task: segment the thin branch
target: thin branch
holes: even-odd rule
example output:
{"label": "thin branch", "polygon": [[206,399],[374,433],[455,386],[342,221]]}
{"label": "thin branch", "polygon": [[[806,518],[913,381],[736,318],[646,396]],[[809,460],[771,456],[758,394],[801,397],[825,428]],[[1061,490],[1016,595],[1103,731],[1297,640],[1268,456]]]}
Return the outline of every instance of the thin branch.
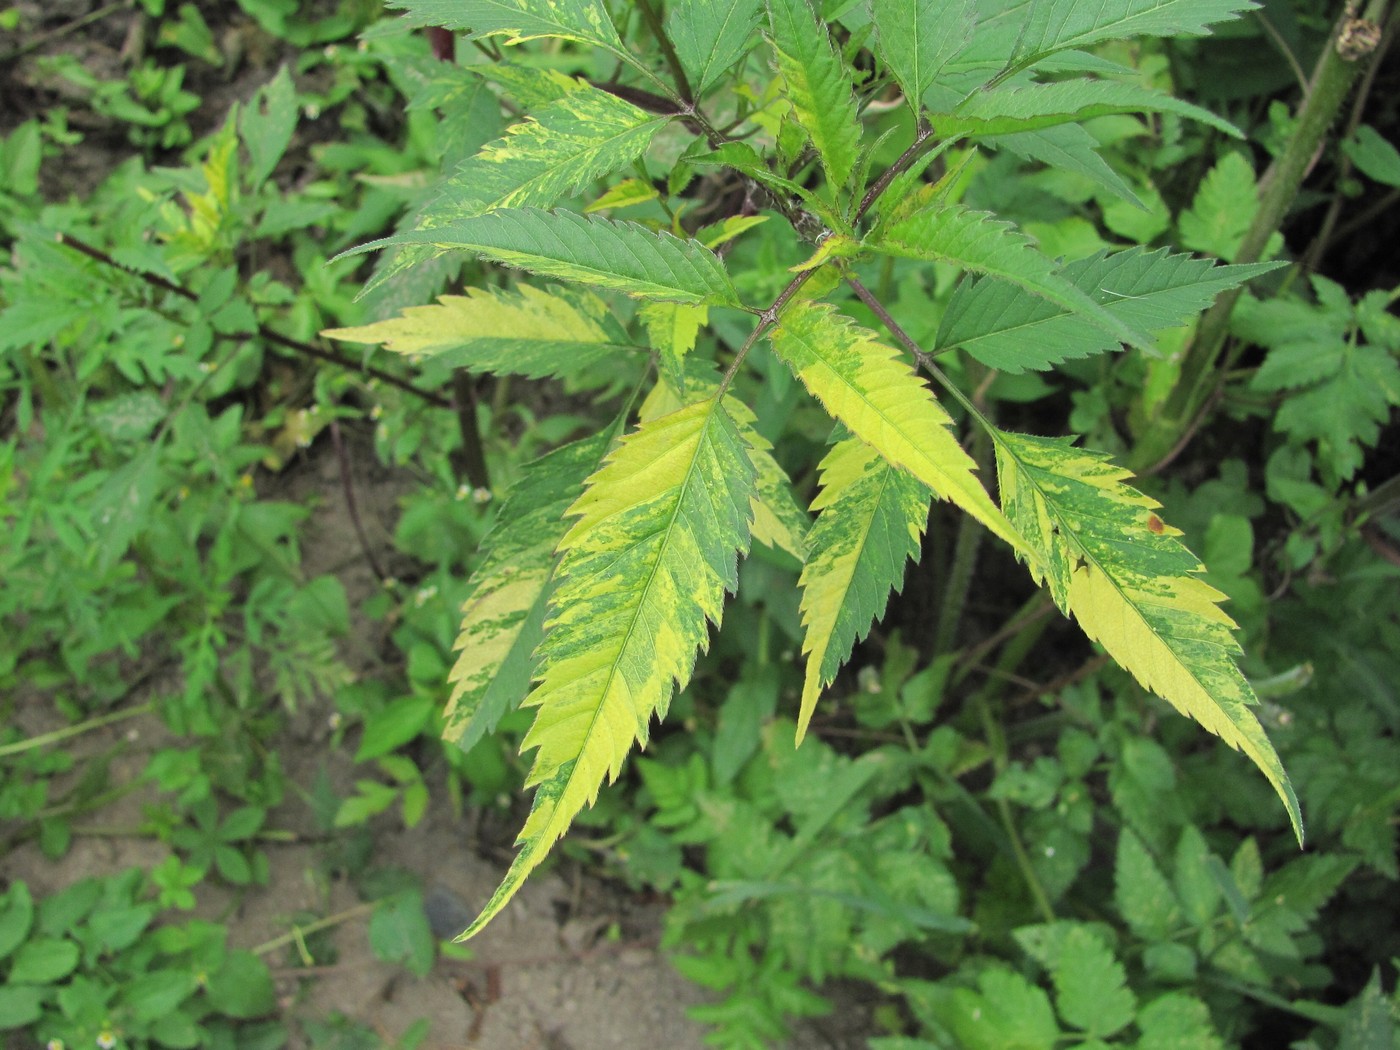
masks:
{"label": "thin branch", "polygon": [[332,419],[329,427],[338,462],[348,515],[366,558],[376,577],[383,583],[387,578],[375,555],[361,521],[355,497],[351,474],[351,467],[337,421]]}
{"label": "thin branch", "polygon": [[926,121],[921,119],[914,141],[878,179],[871,186],[862,199],[853,217],[853,224],[858,223],[889,187],[893,181],[913,164],[926,149],[934,134],[932,126]]}
{"label": "thin branch", "polygon": [[662,52],[663,56],[675,79],[678,92],[682,100],[693,109],[694,95],[692,87],[673,45],[651,0],[637,0],[637,6]]}
{"label": "thin branch", "polygon": [[[438,407],[451,408],[451,403],[448,399],[419,387],[400,377],[371,365],[361,364],[340,353],[283,335],[259,322],[254,333],[223,333],[228,336],[245,339],[260,338],[270,343],[309,357],[378,379]],[[57,241],[105,265],[137,277],[149,284],[192,302],[198,302],[198,295],[158,275],[136,270],[124,265],[106,253],[69,234],[61,232],[56,235]]]}

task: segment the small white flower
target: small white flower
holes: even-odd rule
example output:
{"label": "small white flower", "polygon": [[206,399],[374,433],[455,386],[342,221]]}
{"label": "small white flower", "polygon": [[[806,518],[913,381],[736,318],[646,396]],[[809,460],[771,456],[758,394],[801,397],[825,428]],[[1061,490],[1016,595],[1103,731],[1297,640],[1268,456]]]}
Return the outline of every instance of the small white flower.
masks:
{"label": "small white flower", "polygon": [[329,728],[333,731],[337,730],[342,725],[342,717],[339,711],[330,713],[327,720]]}
{"label": "small white flower", "polygon": [[431,585],[420,589],[416,592],[414,600],[417,607],[421,608],[433,597],[437,594],[438,589],[436,585]]}
{"label": "small white flower", "polygon": [[65,1050],[65,1045],[62,1040],[55,1038],[49,1040],[46,1044],[45,1050]]}
{"label": "small white flower", "polygon": [[112,1050],[117,1044],[117,1037],[111,1032],[105,1029],[96,1037],[96,1045],[102,1050]]}
{"label": "small white flower", "polygon": [[1055,848],[1052,846],[1047,846],[1044,851],[1044,853],[1047,858],[1051,858],[1055,856]]}
{"label": "small white flower", "polygon": [[472,490],[467,484],[461,484],[456,491],[455,498],[458,501],[462,501],[468,498],[472,494]]}
{"label": "small white flower", "polygon": [[473,491],[472,496],[475,503],[480,504],[484,504],[488,502],[492,499],[492,493],[488,488],[482,487],[478,487]]}

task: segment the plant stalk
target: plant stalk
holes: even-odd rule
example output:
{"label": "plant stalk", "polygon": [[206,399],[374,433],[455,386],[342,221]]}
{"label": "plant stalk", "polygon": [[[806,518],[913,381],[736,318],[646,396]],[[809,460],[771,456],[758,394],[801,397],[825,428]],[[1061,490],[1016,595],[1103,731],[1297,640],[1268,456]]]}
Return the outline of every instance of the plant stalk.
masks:
{"label": "plant stalk", "polygon": [[[1270,238],[1280,229],[1304,179],[1362,67],[1360,61],[1343,58],[1338,46],[1343,29],[1353,21],[1346,13],[1338,21],[1315,68],[1308,92],[1301,105],[1294,130],[1281,156],[1262,178],[1257,212],[1232,262],[1241,263],[1257,262]],[[1128,458],[1128,466],[1140,473],[1152,473],[1169,463],[1190,438],[1234,357],[1221,354],[1228,335],[1230,317],[1243,289],[1236,288],[1221,295],[1203,318],[1181,362],[1179,382],[1138,440]],[[1366,16],[1379,21],[1387,0],[1371,0]]]}

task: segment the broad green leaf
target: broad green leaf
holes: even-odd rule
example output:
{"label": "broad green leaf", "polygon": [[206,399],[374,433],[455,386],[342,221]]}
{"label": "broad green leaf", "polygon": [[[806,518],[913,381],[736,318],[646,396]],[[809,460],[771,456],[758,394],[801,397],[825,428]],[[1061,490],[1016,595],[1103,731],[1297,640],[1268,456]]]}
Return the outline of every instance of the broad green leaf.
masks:
{"label": "broad green leaf", "polygon": [[1259,702],[1232,659],[1239,647],[1232,633],[1235,624],[1217,605],[1225,597],[1198,577],[1204,568],[1155,512],[1158,503],[1123,483],[1130,473],[1110,463],[1105,455],[1073,448],[1068,441],[994,431],[1001,498],[1007,516],[1025,540],[1032,577],[1048,587],[1059,608],[1075,617],[1084,631],[1146,687],[1254,761],[1281,797],[1300,842],[1303,833],[1297,801],[1279,759],[1252,709]]}
{"label": "broad green leaf", "polygon": [[1162,873],[1146,846],[1131,829],[1125,827],[1120,831],[1115,860],[1115,904],[1119,914],[1133,931],[1147,941],[1165,941],[1183,918],[1182,907],[1170,883]]}
{"label": "broad green leaf", "polygon": [[1390,186],[1400,186],[1400,152],[1395,145],[1385,139],[1372,126],[1363,124],[1357,130],[1354,137],[1343,143],[1344,151],[1362,173],[1377,181]]}
{"label": "broad green leaf", "polygon": [[1009,223],[996,219],[989,213],[934,201],[876,231],[870,246],[892,256],[949,262],[979,273],[1002,278],[1089,320],[1119,340],[1141,347],[1151,347],[1151,339],[1118,319],[1056,271],[1055,264],[1034,248],[1032,240]]}
{"label": "broad green leaf", "polygon": [[759,18],[763,10],[763,0],[680,0],[670,5],[666,28],[694,94],[698,98],[730,67],[754,45]]}
{"label": "broad green leaf", "polygon": [[674,690],[687,684],[698,651],[707,647],[709,622],[719,623],[725,591],[737,586],[737,555],[749,547],[749,506],[755,476],[736,426],[715,398],[643,424],[612,453],[568,512],[577,518],[559,545],[561,556],[546,636],[537,651],[538,684],[525,703],[539,710],[522,747],[537,749],[528,784],[538,788],[532,810],[518,839],[520,850],[505,879],[463,936],[473,935],[501,910],[585,805],[592,804],[604,779],[615,779],[634,742],[646,744],[651,716],[664,717]]}
{"label": "broad green leaf", "polygon": [[976,6],[973,0],[870,0],[869,7],[877,35],[878,52],[898,82],[908,102],[918,112],[923,97],[947,61],[964,47],[971,35],[976,16]]}
{"label": "broad green leaf", "polygon": [[400,316],[362,326],[327,330],[321,335],[355,343],[381,343],[396,354],[432,356],[448,366],[478,373],[511,374],[535,378],[571,375],[614,354],[638,354],[643,348],[632,345],[603,302],[590,293],[572,290],[552,294],[522,283],[513,290],[498,288],[468,288],[466,296],[442,295],[436,305],[409,307]]}
{"label": "broad green leaf", "polygon": [[469,251],[502,264],[556,278],[615,289],[639,298],[695,304],[739,306],[738,296],[718,257],[700,244],[663,233],[655,233],[638,224],[527,208],[496,211],[433,229],[410,231],[357,247],[344,255],[359,254],[395,244],[432,244],[441,249]]}
{"label": "broad green leaf", "polygon": [[979,976],[977,990],[956,987],[951,995],[933,1004],[934,1015],[947,1028],[959,1050],[1053,1050],[1061,1041],[1061,1034],[1050,1002],[1044,991],[1033,985],[1021,975],[1001,966],[985,969]]}
{"label": "broad green leaf", "polygon": [[1209,1008],[1200,1000],[1181,992],[1169,992],[1144,1005],[1138,1014],[1137,1024],[1142,1036],[1135,1045],[1137,1050],[1224,1050],[1225,1045],[1213,1028]]}
{"label": "broad green leaf", "polygon": [[1015,51],[1015,68],[1023,68],[1057,51],[1073,48],[1084,49],[1101,42],[1147,35],[1162,37],[1197,36],[1208,35],[1210,25],[1234,19],[1241,13],[1258,7],[1252,0],[1125,0],[1111,4],[1095,0],[1027,0],[1014,9],[1023,27]]}
{"label": "broad green leaf", "polygon": [[1127,83],[1079,78],[1072,80],[1033,84],[976,92],[951,112],[930,114],[929,118],[942,136],[1004,135],[1078,122],[1111,114],[1147,112],[1167,112],[1204,123],[1236,138],[1243,137],[1237,128],[1209,111],[1157,91]]}
{"label": "broad green leaf", "polygon": [[846,438],[829,452],[821,464],[821,490],[811,506],[819,515],[809,534],[810,553],[800,581],[806,671],[797,731],[798,742],[803,738],[820,694],[834,678],[855,644],[885,612],[890,591],[901,589],[907,560],[918,557],[932,494],[928,487],[882,458],[877,451],[858,438]]}
{"label": "broad green leaf", "polygon": [[416,26],[435,26],[468,32],[475,38],[503,35],[512,43],[544,37],[562,38],[602,47],[620,54],[624,49],[602,0],[453,0],[391,0],[390,7],[405,9],[404,21]]}
{"label": "broad green leaf", "polygon": [[651,114],[611,94],[580,82],[580,86],[533,112],[529,118],[508,128],[505,135],[487,144],[458,168],[441,192],[440,201],[426,212],[419,228],[431,228],[501,208],[547,207],[599,179],[625,167],[644,153],[657,131],[670,119]]}
{"label": "broad green leaf", "polygon": [[1021,546],[1018,537],[975,476],[975,465],[951,432],[951,419],[929,390],[895,351],[824,303],[794,299],[784,309],[770,336],[774,349],[834,418],[845,424],[852,433],[876,449],[888,462],[909,472],[941,498],[951,500],[1015,548]]}
{"label": "broad green leaf", "polygon": [[285,64],[239,113],[240,135],[249,153],[251,162],[246,178],[251,186],[260,187],[271,174],[289,144],[296,125],[299,112],[294,84]]}
{"label": "broad green leaf", "polygon": [[[996,278],[963,280],[946,309],[934,349],[937,353],[958,345],[987,366],[1013,373],[1052,368],[1060,362],[1118,349],[1120,344],[1097,324],[1072,311],[1025,292],[1022,288]],[[1275,268],[1277,264],[1218,265],[1212,260],[1139,247],[1111,254],[1101,253],[1066,265],[1061,276],[1125,324],[1143,331],[1153,332],[1189,323],[1222,292]]]}
{"label": "broad green leaf", "polygon": [[483,558],[469,581],[471,589],[463,606],[464,615],[455,647],[460,654],[447,679],[453,686],[444,715],[443,737],[467,751],[493,729],[504,715],[517,708],[530,688],[532,655],[542,638],[549,587],[555,563],[555,548],[567,530],[566,511],[582,492],[584,480],[598,467],[611,439],[611,431],[566,445],[525,466],[520,477],[503,502],[494,525],[481,542]]}
{"label": "broad green leaf", "polygon": [[1133,1022],[1136,1005],[1135,995],[1126,987],[1126,973],[1101,934],[1092,927],[1076,922],[1060,921],[1015,929],[1013,935],[1018,944],[1049,972],[1056,991],[1056,1004],[1060,1018],[1092,1037],[1111,1036]]}
{"label": "broad green leaf", "polygon": [[794,115],[816,149],[834,188],[845,186],[858,156],[861,132],[849,69],[833,44],[826,27],[818,22],[807,0],[768,0],[770,38]]}

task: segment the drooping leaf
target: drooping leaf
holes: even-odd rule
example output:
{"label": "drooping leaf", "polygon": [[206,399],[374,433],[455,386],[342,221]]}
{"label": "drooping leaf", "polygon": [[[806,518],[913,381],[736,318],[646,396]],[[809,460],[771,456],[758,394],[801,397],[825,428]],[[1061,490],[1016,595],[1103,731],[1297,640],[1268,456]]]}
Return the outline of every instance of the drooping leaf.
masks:
{"label": "drooping leaf", "polygon": [[525,208],[496,211],[434,229],[410,231],[357,247],[343,255],[354,255],[396,244],[432,244],[441,249],[469,251],[502,264],[561,279],[615,289],[639,298],[695,304],[739,306],[738,296],[719,258],[700,244],[663,233],[655,233],[637,224],[563,212]]}
{"label": "drooping leaf", "polygon": [[819,24],[807,0],[768,0],[770,38],[796,119],[816,149],[831,182],[838,188],[847,182],[858,155],[861,130],[857,114],[850,72],[824,25]]}
{"label": "drooping leaf", "polygon": [[917,112],[921,106],[923,97],[947,61],[964,47],[971,35],[976,16],[976,6],[973,0],[870,0],[870,11],[877,35],[879,54],[900,85],[908,102]]}
{"label": "drooping leaf", "polygon": [[552,294],[522,283],[513,290],[498,288],[469,288],[464,296],[447,295],[439,297],[438,305],[408,307],[400,316],[357,327],[325,330],[323,336],[358,343],[380,343],[393,352],[408,355],[429,355],[456,369],[533,377],[569,376],[609,356],[624,353],[638,354],[643,348],[634,346],[600,299],[582,290],[559,290]]}
{"label": "drooping leaf", "polygon": [[529,118],[510,127],[504,136],[489,143],[459,167],[449,179],[436,204],[428,209],[419,227],[431,228],[500,208],[547,207],[597,179],[621,169],[643,154],[659,128],[669,119],[649,113],[609,93],[579,82],[579,86],[533,112]]}
{"label": "drooping leaf", "polygon": [[1036,581],[1047,586],[1060,610],[1073,615],[1085,632],[1146,687],[1254,761],[1281,797],[1300,842],[1303,835],[1297,801],[1280,761],[1251,707],[1259,702],[1232,658],[1239,648],[1232,632],[1235,624],[1217,605],[1225,597],[1198,577],[1204,568],[1154,511],[1160,504],[1123,483],[1129,474],[1101,454],[1073,448],[1068,441],[994,431],[1002,505],[1030,551],[1028,565]]}
{"label": "drooping leaf", "polygon": [[950,112],[930,114],[930,118],[942,136],[1002,135],[1084,121],[1096,117],[1120,113],[1167,112],[1204,123],[1234,137],[1243,137],[1237,128],[1209,111],[1163,93],[1128,83],[1078,78],[1071,80],[1015,86],[976,92]]}
{"label": "drooping leaf", "polygon": [[611,431],[563,446],[528,464],[504,501],[494,524],[481,543],[483,558],[469,581],[471,589],[463,606],[464,618],[454,647],[460,654],[448,677],[453,689],[444,712],[443,737],[467,751],[494,728],[502,717],[519,706],[530,686],[532,655],[543,635],[547,596],[555,562],[555,548],[567,530],[566,511],[580,496],[585,479],[597,469],[613,435]]}
{"label": "drooping leaf", "polygon": [[731,66],[754,45],[759,18],[763,10],[763,0],[680,0],[670,6],[666,28],[695,96],[700,96]]}
{"label": "drooping leaf", "polygon": [[1096,0],[1030,0],[1014,8],[1024,26],[1016,47],[1015,64],[1020,69],[1060,50],[1088,48],[1097,43],[1146,35],[1162,37],[1198,36],[1207,35],[1212,24],[1232,20],[1241,13],[1258,7],[1252,0],[1128,0],[1108,5]]}
{"label": "drooping leaf", "polygon": [[828,304],[795,299],[786,305],[770,335],[774,349],[831,414],[892,464],[906,470],[942,498],[952,501],[1014,547],[1020,543],[1015,533],[975,476],[975,465],[950,430],[951,419],[926,386],[892,348],[880,343],[875,334],[854,324]]}
{"label": "drooping leaf", "polygon": [[[997,278],[963,280],[947,306],[935,345],[936,353],[958,345],[987,366],[1014,373],[1049,369],[1063,361],[1115,350],[1121,345],[1100,326],[1078,314]],[[1138,247],[1111,254],[1102,252],[1066,265],[1060,274],[1073,285],[1127,325],[1150,333],[1191,322],[1220,293],[1275,268],[1276,264],[1218,265],[1213,260]]]}
{"label": "drooping leaf", "polygon": [[539,710],[523,747],[537,749],[528,784],[537,787],[533,808],[517,841],[521,849],[504,880],[463,936],[474,935],[506,904],[584,806],[593,802],[604,779],[614,780],[634,742],[646,744],[651,716],[664,717],[674,690],[687,684],[698,651],[707,647],[709,622],[719,623],[725,591],[737,586],[737,554],[747,550],[753,471],[736,427],[715,398],[645,423],[614,451],[568,512],[577,518],[560,544],[561,558],[546,637],[537,650],[538,684],[525,703]]}
{"label": "drooping leaf", "polygon": [[800,582],[806,670],[797,730],[799,743],[804,735],[820,694],[849,657],[854,645],[884,613],[890,592],[901,589],[907,560],[917,558],[933,492],[927,486],[885,460],[877,451],[858,438],[847,438],[833,447],[821,464],[821,490],[810,508],[820,514],[808,537],[810,552]]}
{"label": "drooping leaf", "polygon": [[603,0],[491,0],[391,0],[390,7],[405,9],[404,21],[417,26],[434,26],[469,32],[475,38],[506,35],[510,43],[545,37],[568,39],[601,47],[618,54],[624,50]]}
{"label": "drooping leaf", "polygon": [[1151,339],[1109,312],[1056,271],[1055,264],[1034,248],[1031,239],[1007,222],[995,219],[992,214],[934,201],[876,231],[868,243],[877,250],[894,256],[951,262],[974,272],[1002,278],[1094,323],[1116,339],[1144,348],[1151,346]]}
{"label": "drooping leaf", "polygon": [[617,184],[584,208],[585,214],[599,211],[614,210],[645,204],[658,198],[659,194],[654,186],[639,178],[628,178]]}

